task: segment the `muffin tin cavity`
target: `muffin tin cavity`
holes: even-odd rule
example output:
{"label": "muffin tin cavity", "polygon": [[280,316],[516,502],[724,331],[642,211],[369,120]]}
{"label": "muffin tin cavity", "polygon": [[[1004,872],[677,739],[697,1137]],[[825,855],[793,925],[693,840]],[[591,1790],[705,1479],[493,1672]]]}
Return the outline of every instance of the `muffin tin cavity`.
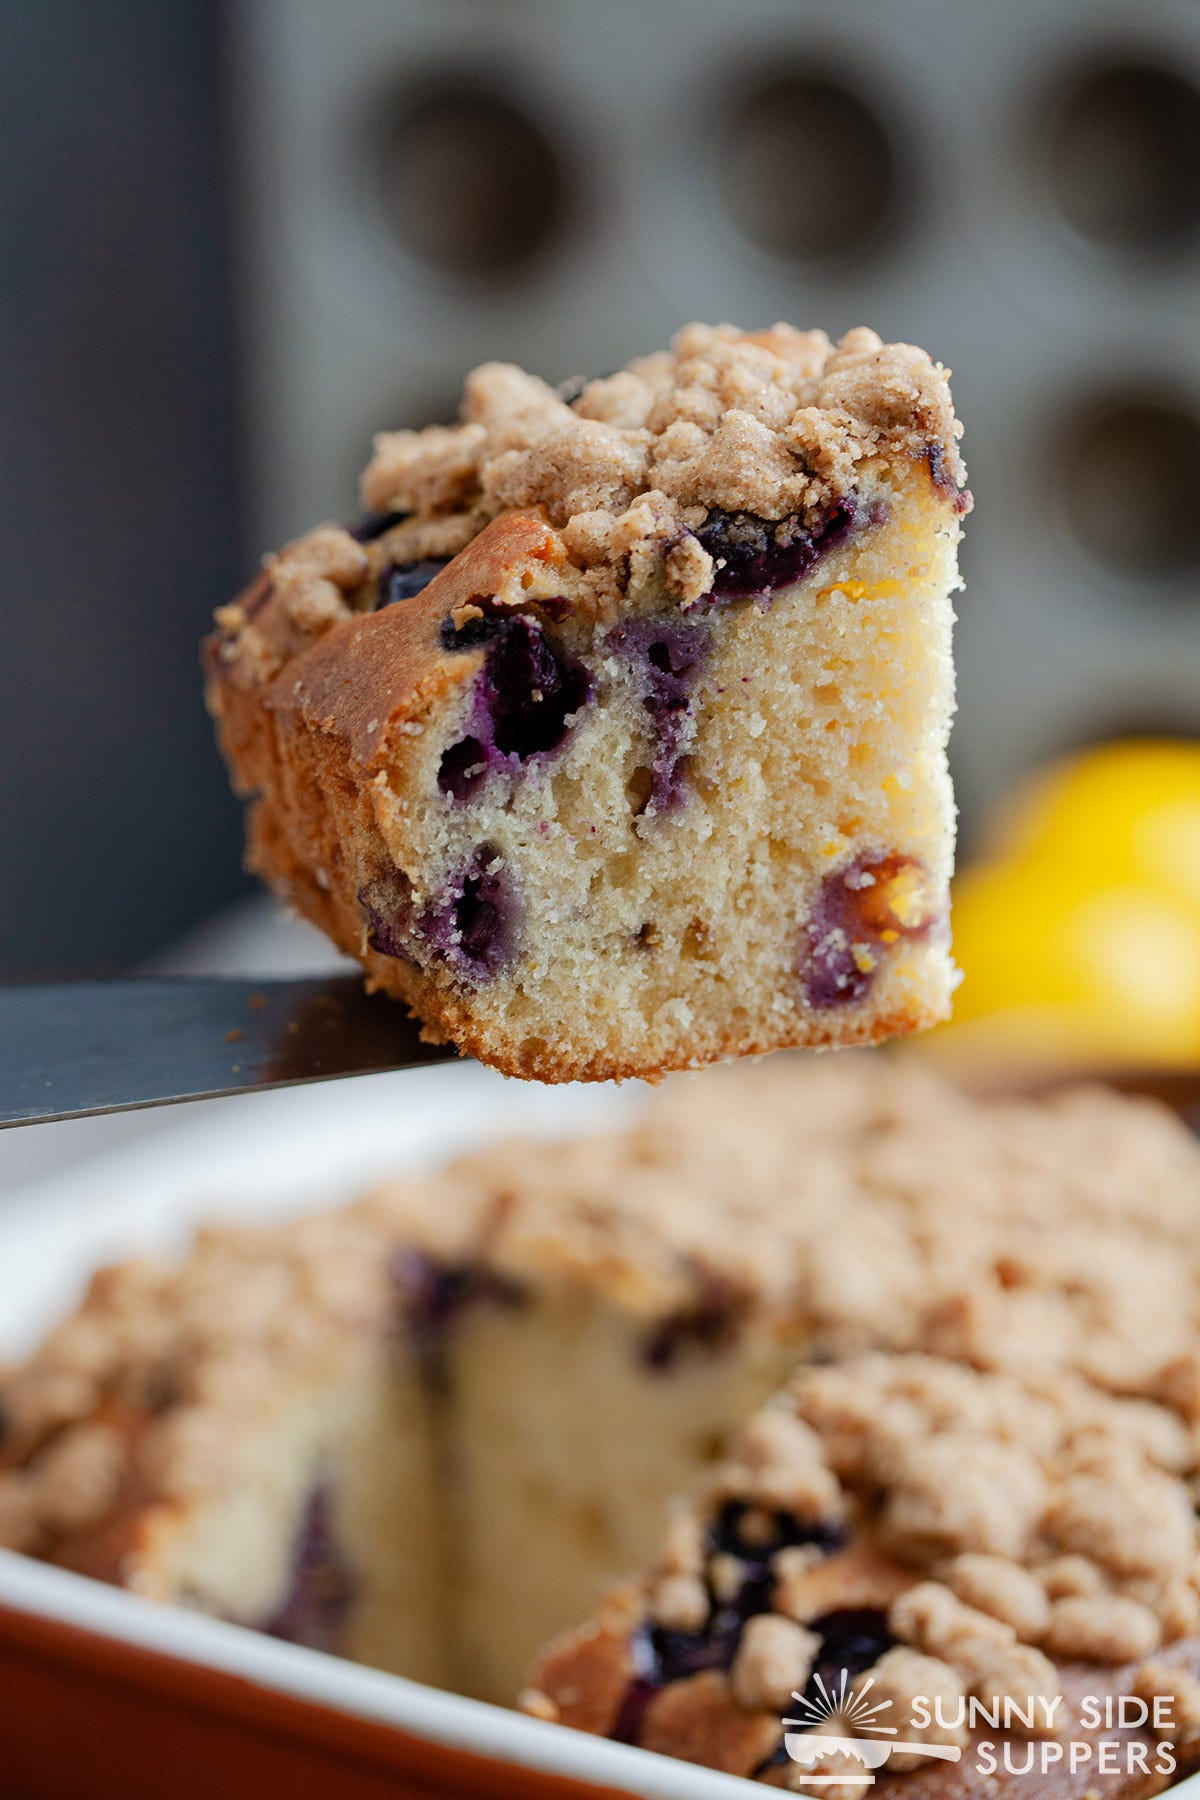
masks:
{"label": "muffin tin cavity", "polygon": [[859,91],[853,78],[815,72],[798,65],[762,73],[746,82],[727,119],[719,170],[721,198],[732,222],[747,240],[776,255],[794,259],[846,258],[875,248],[898,212],[901,193],[896,150],[881,115]]}
{"label": "muffin tin cavity", "polygon": [[391,230],[409,253],[430,267],[451,276],[482,279],[508,274],[531,261],[555,239],[567,209],[568,172],[549,129],[522,104],[488,81],[433,77],[419,84],[406,83],[391,94],[385,106],[380,181],[383,209]]}
{"label": "muffin tin cavity", "polygon": [[1086,241],[1126,256],[1177,254],[1200,236],[1200,88],[1173,69],[1140,59],[1111,59],[1065,75],[1051,104],[1051,120],[1044,166],[1051,199],[1064,220]]}
{"label": "muffin tin cavity", "polygon": [[[1059,424],[1049,457],[1060,471],[1063,514],[1073,538],[1092,559],[1120,576],[1164,583],[1194,575],[1200,566],[1200,511],[1194,501],[1200,489],[1200,410],[1167,391],[1101,391],[1071,407]],[[1193,598],[1194,585],[1185,579],[1180,582],[1180,597]]]}

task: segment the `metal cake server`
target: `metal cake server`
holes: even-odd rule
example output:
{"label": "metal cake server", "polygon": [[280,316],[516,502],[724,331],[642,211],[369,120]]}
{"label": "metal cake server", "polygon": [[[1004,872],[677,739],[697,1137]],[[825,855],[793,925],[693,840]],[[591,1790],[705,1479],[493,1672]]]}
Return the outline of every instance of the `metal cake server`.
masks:
{"label": "metal cake server", "polygon": [[0,987],[0,1127],[58,1120],[235,1094],[349,1075],[431,1065],[456,1056],[454,1048],[421,1043],[418,1025],[395,1000],[365,994],[360,976],[258,981],[242,978],[144,978]]}

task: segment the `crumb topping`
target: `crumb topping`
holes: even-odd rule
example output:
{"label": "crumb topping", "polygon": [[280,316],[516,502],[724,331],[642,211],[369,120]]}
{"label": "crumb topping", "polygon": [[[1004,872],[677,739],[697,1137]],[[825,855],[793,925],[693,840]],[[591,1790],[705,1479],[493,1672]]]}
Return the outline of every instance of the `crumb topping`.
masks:
{"label": "crumb topping", "polygon": [[933,482],[962,509],[968,503],[946,370],[913,345],[887,344],[865,327],[850,331],[834,346],[825,334],[781,325],[755,332],[693,324],[676,334],[670,351],[639,358],[617,373],[578,384],[572,398],[514,365],[488,362],[467,376],[460,424],[380,433],[362,480],[362,501],[374,517],[396,522],[365,547],[350,530],[324,525],[267,561],[270,603],[249,614],[243,601],[218,612],[219,653],[252,681],[264,681],[336,621],[371,604],[366,584],[390,565],[455,554],[491,520],[509,509],[535,507],[562,533],[572,558],[607,592],[657,579],[684,608],[713,587],[714,560],[692,534],[710,512],[721,511],[809,528],[857,490],[871,465],[908,459],[927,462]]}
{"label": "crumb topping", "polygon": [[[930,1702],[931,1721],[925,1726],[905,1724],[905,1737],[915,1742],[964,1747],[970,1737],[965,1723],[943,1725],[938,1719],[953,1720],[961,1715],[958,1704],[966,1694],[961,1674],[949,1664],[901,1644],[889,1649],[855,1685],[855,1693],[868,1692],[870,1705],[891,1705],[890,1718],[910,1720],[914,1702],[919,1696]],[[930,1761],[915,1751],[893,1753],[888,1760],[889,1771],[903,1773]]]}
{"label": "crumb topping", "polygon": [[1153,1705],[1156,1697],[1168,1701],[1161,1718],[1152,1713],[1149,1727],[1159,1736],[1169,1738],[1183,1749],[1193,1746],[1200,1738],[1200,1681],[1190,1672],[1165,1658],[1155,1657],[1144,1662],[1135,1674],[1133,1693]]}
{"label": "crumb topping", "polygon": [[821,1640],[816,1634],[780,1614],[768,1613],[750,1617],[743,1631],[731,1670],[731,1690],[741,1706],[762,1709],[781,1714],[789,1705],[793,1692],[803,1690],[809,1678]]}
{"label": "crumb topping", "polygon": [[[945,1662],[978,1692],[1039,1692],[1052,1671],[1044,1656],[1114,1664],[1144,1659],[1180,1629],[1161,1604],[1177,1582],[1196,1583],[1199,1541],[1189,1482],[1176,1465],[1171,1432],[1147,1433],[1145,1404],[1103,1393],[1075,1374],[1016,1376],[979,1371],[928,1356],[875,1354],[836,1365],[800,1369],[790,1393],[796,1417],[811,1433],[842,1488],[836,1513],[880,1543],[888,1556],[918,1576],[889,1606],[890,1628],[901,1641]],[[774,1408],[751,1423],[733,1447],[734,1467],[747,1437],[757,1447],[777,1438]],[[1064,1556],[1088,1568],[1087,1591],[1062,1592]],[[726,1504],[730,1488],[727,1463],[715,1475],[715,1500]],[[764,1472],[750,1459],[757,1476],[740,1497],[756,1505]],[[1104,1466],[1103,1482],[1079,1475],[1081,1457],[1087,1469]]]}
{"label": "crumb topping", "polygon": [[[855,1690],[908,1714],[916,1695],[946,1701],[940,1727],[922,1732],[905,1727],[906,1748],[890,1767],[900,1773],[930,1760],[908,1743],[966,1744],[966,1698],[1005,1708],[1006,1729],[1021,1737],[1060,1737],[1076,1725],[1061,1665],[1093,1664],[1136,1673],[1136,1693],[1174,1697],[1184,1738],[1200,1729],[1200,1687],[1168,1647],[1196,1632],[1196,1612],[1177,1604],[1181,1585],[1197,1597],[1200,1539],[1189,1480],[1176,1464],[1173,1432],[1148,1432],[1146,1403],[1110,1395],[1075,1373],[1000,1374],[926,1355],[873,1353],[832,1365],[802,1366],[787,1392],[749,1422],[695,1504],[694,1518],[708,1551],[703,1581],[732,1640],[727,1648],[704,1618],[658,1650],[654,1706],[673,1728],[655,1746],[686,1758],[712,1738],[695,1706],[695,1677],[684,1678],[700,1656],[749,1721],[763,1711],[784,1714],[818,1676],[852,1655]],[[800,1446],[805,1463],[823,1464],[838,1497],[822,1522],[803,1511],[793,1517],[810,1540],[775,1551],[764,1574],[761,1547],[779,1540],[784,1513],[764,1510],[764,1495],[780,1500]],[[1074,1545],[1080,1462],[1114,1473],[1102,1496],[1086,1493],[1087,1555]],[[556,1646],[550,1646],[531,1694],[557,1688]],[[1087,1591],[1062,1592],[1068,1563],[1091,1570]],[[643,1579],[641,1616],[646,1617],[661,1571],[652,1568]],[[804,1583],[819,1570],[826,1575],[805,1595]],[[884,1598],[883,1569],[893,1588]]]}

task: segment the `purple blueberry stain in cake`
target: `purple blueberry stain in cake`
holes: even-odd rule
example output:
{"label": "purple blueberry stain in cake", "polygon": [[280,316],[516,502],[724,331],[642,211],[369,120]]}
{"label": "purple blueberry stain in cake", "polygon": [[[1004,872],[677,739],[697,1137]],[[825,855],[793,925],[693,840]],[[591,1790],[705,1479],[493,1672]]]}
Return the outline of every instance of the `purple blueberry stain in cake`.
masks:
{"label": "purple blueberry stain in cake", "polygon": [[394,1254],[390,1270],[398,1301],[400,1322],[412,1346],[425,1379],[440,1392],[447,1386],[447,1336],[466,1314],[483,1305],[510,1308],[523,1304],[526,1292],[519,1283],[476,1261],[441,1261],[416,1248],[405,1248]]}
{"label": "purple blueberry stain in cake", "polygon": [[591,697],[591,684],[586,671],[552,643],[540,621],[518,613],[500,617],[484,615],[465,623],[455,640],[455,648],[489,645],[483,667],[477,679],[466,735],[444,752],[437,777],[439,790],[458,804],[473,798],[493,768],[517,777],[525,763],[556,751],[564,743],[575,717]]}
{"label": "purple blueberry stain in cake", "polygon": [[608,647],[632,664],[641,681],[642,704],[651,721],[657,741],[652,763],[648,797],[642,810],[659,814],[674,810],[686,799],[687,785],[685,759],[680,750],[686,724],[693,713],[695,689],[709,656],[711,641],[708,627],[700,621],[647,617],[630,620],[618,627],[608,639]]}
{"label": "purple blueberry stain in cake", "polygon": [[479,847],[440,901],[426,908],[419,918],[419,932],[430,949],[464,978],[476,983],[501,973],[515,958],[520,929],[521,906],[507,865],[495,847],[485,843]]}
{"label": "purple blueberry stain in cake", "polygon": [[[701,1291],[696,1301],[665,1316],[653,1325],[643,1340],[641,1358],[643,1365],[653,1373],[666,1373],[691,1351],[714,1353],[727,1348],[736,1335],[745,1309],[745,1297],[730,1280],[706,1269],[699,1269],[696,1274]],[[657,937],[653,927],[642,927],[643,932],[649,929]]]}
{"label": "purple blueberry stain in cake", "polygon": [[713,601],[747,599],[766,602],[775,588],[802,580],[823,556],[840,544],[852,531],[858,512],[856,499],[848,496],[811,526],[805,527],[797,517],[772,522],[749,513],[712,511],[694,535],[714,559],[715,569],[710,597]]}
{"label": "purple blueberry stain in cake", "polygon": [[861,857],[824,877],[807,923],[802,961],[805,993],[810,1007],[825,1011],[862,1001],[871,989],[881,954],[900,939],[919,939],[936,927],[939,915],[928,909],[921,866],[916,859],[895,852]]}
{"label": "purple blueberry stain in cake", "polygon": [[933,442],[928,446],[925,455],[932,484],[942,498],[951,502],[956,513],[961,516],[970,511],[973,505],[973,496],[968,488],[959,488],[951,462],[942,443]]}
{"label": "purple blueberry stain in cake", "polygon": [[277,1612],[261,1627],[267,1635],[326,1652],[336,1652],[355,1594],[354,1578],[338,1546],[333,1529],[331,1491],[326,1478],[312,1487],[305,1504],[292,1549],[288,1588]]}
{"label": "purple blueberry stain in cake", "polygon": [[366,883],[357,895],[366,917],[368,946],[377,953],[422,966],[434,957],[470,983],[484,982],[509,966],[517,952],[522,909],[508,865],[492,844],[482,844],[436,899],[419,906],[402,870],[388,871]]}
{"label": "purple blueberry stain in cake", "polygon": [[440,761],[437,779],[438,790],[457,803],[464,803],[472,798],[484,784],[488,770],[488,757],[484,744],[476,736],[467,736],[450,746],[444,753]]}
{"label": "purple blueberry stain in cake", "polygon": [[378,585],[377,610],[409,600],[420,594],[445,567],[450,559],[431,557],[393,564],[381,572]]}

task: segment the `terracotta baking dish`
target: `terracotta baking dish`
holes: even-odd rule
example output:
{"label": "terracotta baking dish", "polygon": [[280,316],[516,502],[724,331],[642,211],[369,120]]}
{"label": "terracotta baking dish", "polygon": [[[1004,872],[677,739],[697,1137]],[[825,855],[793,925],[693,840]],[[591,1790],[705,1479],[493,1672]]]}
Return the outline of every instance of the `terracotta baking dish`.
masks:
{"label": "terracotta baking dish", "polygon": [[564,1800],[635,1794],[663,1800],[713,1800],[745,1789],[743,1783],[446,1694],[172,1608],[158,1607],[71,1574],[0,1552],[0,1794],[14,1800],[204,1800],[285,1795],[291,1800],[374,1800],[385,1795],[427,1800]]}
{"label": "terracotta baking dish", "polygon": [[[178,1608],[154,1605],[84,1578],[0,1551],[0,1800],[187,1800],[396,1796],[434,1800],[566,1800],[566,1796],[639,1795],[651,1800],[712,1800],[764,1790],[722,1775],[566,1730],[277,1641]],[[28,1187],[0,1209],[0,1357],[20,1353],[71,1301],[94,1266],[138,1249],[185,1243],[195,1223],[205,1218],[279,1216],[348,1196],[376,1174],[433,1161],[495,1136],[519,1132],[554,1133],[613,1121],[640,1103],[637,1089],[528,1089],[468,1064],[196,1106],[141,1141]],[[1198,1096],[1191,1081],[1170,1095],[1185,1113]],[[1200,1775],[1180,1785],[1200,1800]]]}

